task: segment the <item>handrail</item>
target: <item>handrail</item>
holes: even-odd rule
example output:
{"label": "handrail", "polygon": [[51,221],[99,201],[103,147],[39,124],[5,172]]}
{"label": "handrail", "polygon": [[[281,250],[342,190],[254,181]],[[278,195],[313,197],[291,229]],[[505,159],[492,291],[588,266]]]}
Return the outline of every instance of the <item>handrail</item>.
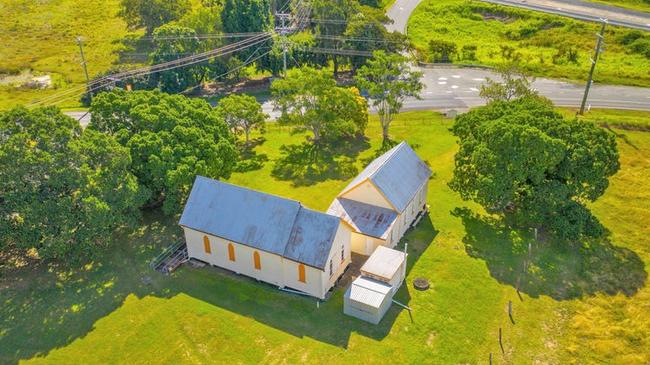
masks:
{"label": "handrail", "polygon": [[157,256],[150,262],[150,268],[154,269],[163,261],[169,257],[179,249],[184,243],[181,239],[166,248]]}

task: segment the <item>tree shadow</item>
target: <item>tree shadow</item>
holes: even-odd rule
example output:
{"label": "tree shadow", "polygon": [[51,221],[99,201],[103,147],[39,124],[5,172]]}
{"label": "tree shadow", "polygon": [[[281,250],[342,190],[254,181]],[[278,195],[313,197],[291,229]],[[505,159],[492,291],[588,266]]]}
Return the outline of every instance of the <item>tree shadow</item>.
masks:
{"label": "tree shadow", "polygon": [[267,155],[262,153],[257,153],[255,150],[256,147],[263,144],[266,140],[263,136],[258,138],[251,139],[247,145],[243,142],[239,142],[237,147],[240,149],[240,158],[233,170],[242,173],[261,169],[269,159]]}
{"label": "tree shadow", "polygon": [[37,267],[26,267],[3,273],[0,280],[0,364],[15,364],[24,359],[46,355],[50,350],[65,346],[90,332],[97,320],[110,314],[122,305],[127,296],[133,294],[141,298],[148,295],[168,296],[164,278],[150,269],[148,263],[165,246],[177,240],[181,232],[174,218],[164,217],[159,210],[145,212],[143,221],[137,229],[118,233],[113,246],[97,254],[95,261],[90,261],[77,267],[69,264],[43,263]]}
{"label": "tree shadow", "polygon": [[612,295],[620,293],[630,297],[644,286],[647,276],[644,263],[636,253],[626,248],[613,245],[607,238],[572,245],[565,243],[536,241],[530,233],[510,229],[502,220],[477,214],[466,208],[456,208],[451,213],[461,219],[466,231],[466,235],[463,240],[466,252],[472,257],[484,260],[492,276],[501,283],[508,284],[533,297],[546,295],[558,300],[568,300],[601,293]]}
{"label": "tree shadow", "polygon": [[297,145],[284,145],[280,148],[282,156],[275,162],[272,172],[272,176],[279,180],[292,181],[294,186],[309,186],[327,180],[346,180],[356,175],[358,171],[355,164],[358,153],[370,147],[367,139],[362,137],[346,140],[342,140],[329,144],[315,144],[307,142]]}

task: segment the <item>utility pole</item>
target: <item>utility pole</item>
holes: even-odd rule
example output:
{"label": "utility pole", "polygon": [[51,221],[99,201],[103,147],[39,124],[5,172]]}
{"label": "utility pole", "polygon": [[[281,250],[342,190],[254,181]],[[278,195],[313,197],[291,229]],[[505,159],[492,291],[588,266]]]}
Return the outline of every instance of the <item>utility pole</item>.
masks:
{"label": "utility pole", "polygon": [[276,27],[276,32],[281,35],[281,40],[283,51],[283,77],[287,78],[286,77],[287,73],[287,54],[288,40],[286,35],[291,32],[291,28],[286,24],[286,20],[287,21],[291,15],[290,13],[275,13],[276,19],[280,19],[281,23],[280,27]]}
{"label": "utility pole", "polygon": [[600,32],[596,34],[597,38],[597,42],[593,59],[591,59],[591,66],[586,86],[579,113],[579,114],[583,116],[585,108],[590,88],[593,81],[593,76],[595,68],[601,52],[602,45],[604,40],[605,33],[605,29],[608,22],[607,19],[601,19],[602,23]]}
{"label": "utility pole", "polygon": [[[89,89],[89,87],[90,81],[88,72],[84,53],[83,48],[83,42],[81,37],[77,36],[76,40],[79,47],[81,59],[81,62],[85,76],[87,84],[87,88]],[[89,97],[91,101],[92,99],[92,92],[88,90]]]}

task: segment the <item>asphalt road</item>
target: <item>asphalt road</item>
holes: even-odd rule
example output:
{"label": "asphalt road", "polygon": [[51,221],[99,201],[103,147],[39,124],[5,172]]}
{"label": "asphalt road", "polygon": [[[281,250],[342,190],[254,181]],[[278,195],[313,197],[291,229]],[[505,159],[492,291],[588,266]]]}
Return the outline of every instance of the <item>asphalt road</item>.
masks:
{"label": "asphalt road", "polygon": [[[483,1],[498,4],[517,7],[560,15],[588,21],[598,21],[602,18],[607,18],[610,24],[650,31],[650,13],[621,8],[598,3],[594,3],[580,0],[481,0]],[[396,30],[402,32],[406,32],[407,21],[410,15],[417,6],[423,0],[397,0],[393,6],[387,11],[387,15],[394,20],[394,24],[387,27],[390,30]]]}
{"label": "asphalt road", "polygon": [[[403,110],[437,109],[441,110],[452,109],[464,110],[486,103],[479,96],[478,90],[487,77],[495,79],[496,75],[488,70],[444,66],[437,68],[419,68],[424,74],[423,81],[425,88],[421,95],[422,100],[406,100]],[[596,80],[589,93],[588,106],[595,108],[633,109],[638,110],[650,110],[650,89],[645,88],[621,86],[599,85]],[[558,106],[579,107],[584,93],[584,84],[576,84],[550,79],[540,78],[535,81],[533,86],[540,94],[549,98]],[[394,22],[386,28],[390,30],[405,32],[408,19],[411,13],[422,0],[397,0],[387,13]],[[567,3],[579,2],[579,0],[560,0]],[[526,0],[530,2],[539,0]]]}

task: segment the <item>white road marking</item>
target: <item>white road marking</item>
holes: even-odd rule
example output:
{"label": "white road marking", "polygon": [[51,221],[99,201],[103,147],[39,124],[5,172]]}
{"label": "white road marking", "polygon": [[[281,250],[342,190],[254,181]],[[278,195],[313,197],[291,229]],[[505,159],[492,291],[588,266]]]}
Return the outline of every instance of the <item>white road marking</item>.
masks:
{"label": "white road marking", "polygon": [[458,79],[462,76],[459,75],[452,75],[452,78]]}
{"label": "white road marking", "polygon": [[479,91],[479,89],[478,89],[473,87],[468,90],[475,92]]}
{"label": "white road marking", "polygon": [[451,88],[453,89],[457,89],[458,87],[458,85],[452,85]]}
{"label": "white road marking", "polygon": [[479,82],[485,81],[483,78],[475,78],[471,80],[476,81],[481,81]]}
{"label": "white road marking", "polygon": [[446,92],[447,94],[451,94],[453,92],[451,90],[447,90]]}
{"label": "white road marking", "polygon": [[439,77],[438,80],[448,80],[448,78],[444,77]]}
{"label": "white road marking", "polygon": [[440,85],[444,85],[448,83],[445,81],[439,81],[438,84]]}

